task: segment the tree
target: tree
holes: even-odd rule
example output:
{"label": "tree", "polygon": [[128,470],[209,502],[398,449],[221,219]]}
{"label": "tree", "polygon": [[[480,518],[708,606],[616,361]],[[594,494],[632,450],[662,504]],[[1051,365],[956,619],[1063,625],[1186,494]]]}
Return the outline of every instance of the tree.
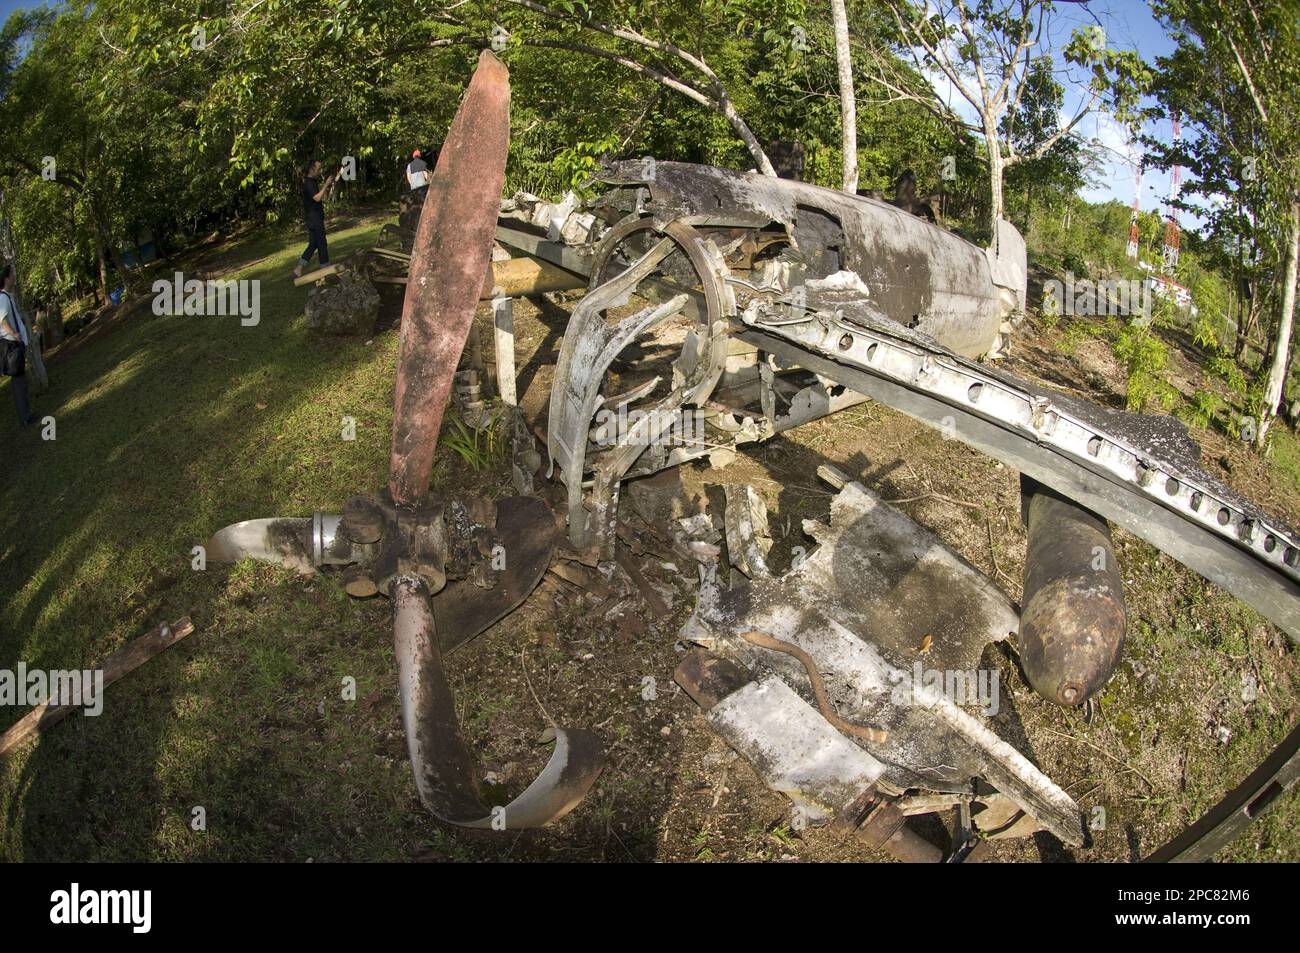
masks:
{"label": "tree", "polygon": [[[996,222],[1004,216],[1003,178],[1005,170],[1023,161],[1042,158],[1063,138],[1071,134],[1086,115],[1105,102],[1121,114],[1133,108],[1145,78],[1145,69],[1136,53],[1108,49],[1101,27],[1075,30],[1064,52],[1063,72],[1072,66],[1088,71],[1087,97],[1071,119],[1035,145],[1029,153],[1020,153],[1013,131],[1003,118],[1018,111],[1025,92],[1035,84],[1035,63],[1041,62],[1045,40],[1050,34],[1054,6],[1047,0],[945,0],[917,5],[905,0],[882,0],[894,23],[896,44],[912,61],[915,71],[911,76],[897,69],[884,49],[876,52],[874,80],[896,94],[920,102],[951,123],[983,136],[990,197],[988,220],[991,233],[996,234]],[[920,84],[912,77],[934,71],[973,109],[977,122],[967,122],[940,101],[929,83]]]}
{"label": "tree", "polygon": [[[1035,204],[1044,204],[1050,196],[1067,197],[1074,195],[1086,182],[1085,171],[1091,158],[1077,138],[1059,135],[1061,127],[1059,118],[1064,98],[1063,89],[1054,77],[1050,58],[1040,57],[1034,60],[1024,80],[1024,91],[1016,111],[1010,111],[1003,117],[999,132],[1016,153],[1027,157],[1006,169],[1006,190],[1023,196],[1023,230],[1028,238]],[[1051,145],[1043,152],[1042,145],[1050,141]]]}
{"label": "tree", "polygon": [[856,108],[856,97],[853,80],[853,69],[845,0],[831,0],[839,88],[841,104],[843,191],[854,195],[858,186],[858,172]]}
{"label": "tree", "polygon": [[[1187,156],[1194,164],[1199,180],[1192,191],[1208,197],[1226,198],[1215,221],[1239,229],[1239,249],[1252,255],[1272,251],[1279,290],[1277,314],[1255,434],[1257,446],[1264,447],[1267,432],[1280,404],[1288,370],[1300,258],[1300,107],[1295,92],[1300,86],[1300,22],[1294,2],[1286,0],[1156,0],[1155,13],[1169,27],[1177,45],[1174,54],[1162,60],[1157,92],[1165,107],[1186,113],[1197,132],[1180,155],[1162,155],[1165,163]],[[1223,206],[1245,211],[1230,217]]]}

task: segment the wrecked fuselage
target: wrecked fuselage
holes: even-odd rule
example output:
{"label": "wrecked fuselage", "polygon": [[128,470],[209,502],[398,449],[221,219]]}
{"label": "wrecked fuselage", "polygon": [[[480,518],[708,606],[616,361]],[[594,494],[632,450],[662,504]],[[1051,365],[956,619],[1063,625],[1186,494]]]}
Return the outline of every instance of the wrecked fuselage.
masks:
{"label": "wrecked fuselage", "polygon": [[[613,555],[620,483],[700,457],[724,465],[737,448],[868,399],[879,400],[1001,461],[1062,502],[1051,512],[1034,507],[1026,591],[1032,597],[1030,683],[1055,704],[1080,705],[1110,678],[1122,647],[1126,613],[1106,520],[1114,521],[1238,596],[1296,638],[1300,631],[1300,537],[1200,470],[1197,447],[1177,422],[1110,411],[1024,381],[981,363],[1003,350],[1026,300],[1025,246],[1013,227],[1003,222],[985,250],[883,202],[771,177],[648,159],[614,164],[597,178],[614,187],[588,206],[601,223],[552,260],[587,262],[591,289],[573,310],[553,382],[548,429],[551,470],[567,486],[569,544],[594,562]],[[758,521],[729,520],[730,560],[753,579],[741,592],[707,587],[686,637],[721,652],[682,673],[683,685],[774,788],[845,814],[845,792],[857,789],[868,814],[897,809],[908,785],[940,798],[980,777],[1069,844],[1082,838],[1074,804],[979,720],[900,711],[878,697],[904,661],[895,642],[984,644],[1022,627],[1013,611],[1002,635],[980,632],[977,615],[935,636],[938,623],[894,618],[887,598],[871,613],[849,611],[863,588],[896,596],[906,581],[921,580],[920,561],[897,563],[907,546],[880,526],[863,538],[836,537],[834,563],[870,554],[897,570],[890,576],[823,574],[820,587],[798,566],[780,580],[765,576],[761,549],[742,530]],[[890,741],[867,743],[868,760],[845,750],[832,770],[813,753],[831,750],[801,728],[819,724],[841,741],[879,723]],[[966,590],[932,583],[921,590],[930,611]],[[997,591],[991,580],[966,579],[970,591]],[[529,246],[505,227],[496,236],[506,245]],[[569,229],[564,209],[550,230],[561,239]]]}
{"label": "wrecked fuselage", "polygon": [[[822,282],[839,272],[852,272],[878,312],[932,338],[962,356],[977,357],[996,351],[1005,320],[1024,310],[1027,283],[1024,240],[1009,223],[1002,223],[994,249],[982,249],[891,204],[801,182],[684,163],[633,161],[613,164],[599,179],[616,187],[594,206],[598,213],[614,210],[663,223],[680,221],[712,239],[735,267],[739,309],[745,306],[743,271],[749,270],[751,287],[789,293],[811,281]],[[765,253],[756,260],[746,247],[746,240]]]}
{"label": "wrecked fuselage", "polygon": [[[609,553],[609,517],[620,481],[704,456],[721,462],[735,445],[770,436],[860,402],[864,396],[731,334],[750,312],[795,321],[817,311],[832,315],[862,312],[972,357],[995,353],[1004,345],[1011,320],[1024,310],[1026,279],[1023,240],[1008,223],[1000,229],[996,249],[982,249],[887,203],[801,183],[703,166],[648,161],[615,163],[599,178],[615,187],[590,205],[607,229],[583,234],[591,252],[589,293],[575,308],[562,346],[550,402],[549,445],[552,462],[569,491],[571,542]],[[608,378],[616,359],[639,339],[682,317],[689,323],[676,360],[655,380],[619,394]],[[635,297],[659,303],[616,322],[608,314]],[[593,434],[592,419],[601,414],[628,424]],[[693,433],[680,439],[683,421]]]}

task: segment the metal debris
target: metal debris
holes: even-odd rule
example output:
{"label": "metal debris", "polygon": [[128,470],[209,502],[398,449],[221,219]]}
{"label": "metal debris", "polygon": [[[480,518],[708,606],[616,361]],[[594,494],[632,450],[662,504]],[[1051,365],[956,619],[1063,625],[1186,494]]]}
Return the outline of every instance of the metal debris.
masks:
{"label": "metal debris", "polygon": [[[980,680],[980,659],[984,646],[1017,630],[1016,610],[994,584],[929,533],[860,485],[849,481],[832,502],[830,526],[805,521],[804,528],[820,545],[784,577],[756,579],[750,586],[727,591],[705,584],[697,610],[680,635],[736,662],[759,680],[776,676],[804,700],[815,693],[803,661],[752,644],[744,634],[755,629],[797,647],[815,662],[831,704],[845,723],[883,727],[887,737],[865,747],[884,767],[876,779],[899,793],[911,789],[940,793],[973,794],[972,779],[983,778],[1067,843],[1078,845],[1084,841],[1080,811],[1070,798],[963,704],[975,701],[964,693]],[[915,650],[925,634],[933,634],[933,651],[922,661]],[[961,675],[962,696],[955,699],[948,689],[957,685],[954,674]],[[996,673],[984,671],[985,686],[996,686]],[[762,762],[754,766],[767,779]]]}
{"label": "metal debris", "polygon": [[768,529],[766,505],[752,487],[727,485],[725,489],[725,522],[728,557],[731,563],[747,577],[753,579],[770,575],[765,559],[773,543]]}

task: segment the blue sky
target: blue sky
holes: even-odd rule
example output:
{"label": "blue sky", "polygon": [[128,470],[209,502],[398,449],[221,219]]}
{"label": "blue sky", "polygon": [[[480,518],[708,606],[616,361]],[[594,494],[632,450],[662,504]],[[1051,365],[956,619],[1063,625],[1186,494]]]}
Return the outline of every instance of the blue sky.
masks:
{"label": "blue sky", "polygon": [[[1174,44],[1152,15],[1147,0],[1103,0],[1087,4],[1106,30],[1108,46],[1136,50],[1149,64],[1158,56],[1167,55],[1173,51]],[[1106,168],[1097,185],[1080,193],[1090,201],[1104,201],[1113,197],[1127,203],[1133,201],[1134,171],[1130,161],[1108,152]],[[1169,174],[1149,168],[1143,174],[1141,204],[1144,209],[1156,209],[1169,195]],[[1124,147],[1123,136],[1112,122],[1090,117],[1082,123],[1085,135],[1097,138],[1112,149]],[[1166,140],[1172,139],[1172,129],[1167,119],[1145,130]],[[1067,91],[1066,109],[1077,109],[1081,99],[1077,90]],[[1064,19],[1085,22],[1084,18],[1064,6],[1059,15]]]}
{"label": "blue sky", "polygon": [[[1064,46],[1074,28],[1099,22],[1106,31],[1108,46],[1137,50],[1148,62],[1172,50],[1172,43],[1152,16],[1146,0],[1092,0],[1085,8],[1069,3],[1058,4],[1054,29],[1047,50],[1057,52]],[[1096,183],[1081,193],[1089,201],[1100,201],[1115,198],[1128,205],[1133,199],[1135,157],[1124,157],[1126,143],[1117,126],[1095,113],[1085,118],[1078,127],[1081,134],[1101,141],[1107,148],[1105,166]],[[1169,176],[1165,173],[1148,168],[1142,180],[1142,208],[1149,210],[1160,207],[1169,194]],[[43,5],[25,0],[0,0],[0,18],[5,18],[16,9]],[[1067,86],[1065,104],[1068,115],[1073,116],[1083,99],[1080,89]],[[1164,138],[1171,137],[1169,122],[1163,121],[1149,130]],[[957,97],[951,104],[960,112],[962,104]]]}
{"label": "blue sky", "polygon": [[[1135,50],[1150,64],[1157,57],[1172,52],[1174,45],[1152,15],[1147,0],[1093,0],[1085,5],[1058,3],[1049,37],[1042,45],[1041,52],[1052,54],[1058,63],[1062,62],[1061,52],[1076,28],[1097,25],[1103,26],[1108,47]],[[1077,134],[1102,143],[1103,167],[1097,174],[1095,183],[1080,191],[1083,197],[1094,202],[1116,199],[1127,205],[1132,202],[1135,184],[1135,170],[1141,155],[1126,141],[1126,133],[1100,111],[1093,111],[1076,126]],[[1170,195],[1170,177],[1168,173],[1149,168],[1144,171],[1141,186],[1141,207],[1145,210],[1159,209]],[[958,114],[969,120],[975,113],[941,76],[930,75],[935,86]],[[1085,86],[1066,81],[1062,116],[1067,120],[1075,115],[1087,97]],[[1167,119],[1148,127],[1145,131],[1165,140],[1172,138],[1171,125]]]}
{"label": "blue sky", "polygon": [[37,7],[44,4],[28,2],[20,2],[20,0],[0,0],[0,20],[7,19],[10,14],[18,9]]}

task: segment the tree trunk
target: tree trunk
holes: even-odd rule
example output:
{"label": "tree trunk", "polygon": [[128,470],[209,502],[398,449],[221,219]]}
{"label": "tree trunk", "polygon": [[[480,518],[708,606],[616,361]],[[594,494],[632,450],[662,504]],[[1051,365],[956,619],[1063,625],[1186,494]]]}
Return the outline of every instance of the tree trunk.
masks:
{"label": "tree trunk", "polygon": [[999,136],[996,127],[986,122],[985,127],[986,146],[988,151],[990,190],[989,224],[991,237],[995,242],[997,234],[997,224],[1004,216],[1003,177],[1005,159],[1001,156]]}
{"label": "tree trunk", "polygon": [[852,70],[852,65],[845,0],[831,0],[841,105],[842,133],[842,190],[849,194],[856,194],[859,179],[857,145],[856,106]]}
{"label": "tree trunk", "polygon": [[107,303],[109,293],[107,264],[105,256],[102,235],[97,222],[92,224],[93,242],[97,265],[98,279],[98,292],[102,299]]}
{"label": "tree trunk", "polygon": [[46,328],[50,345],[54,346],[62,342],[65,336],[65,331],[63,323],[61,305],[57,299],[53,299],[48,304],[45,311],[46,319]]}
{"label": "tree trunk", "polygon": [[724,90],[719,89],[720,105],[718,112],[731,124],[733,129],[745,144],[755,161],[759,172],[767,176],[776,177],[777,173],[765,151],[752,131],[726,95]]}
{"label": "tree trunk", "polygon": [[1289,233],[1286,250],[1287,259],[1277,331],[1270,369],[1266,385],[1261,419],[1257,432],[1256,444],[1259,449],[1264,446],[1266,433],[1272,418],[1276,416],[1286,378],[1297,286],[1298,259],[1300,259],[1300,198],[1292,201],[1290,212]]}

